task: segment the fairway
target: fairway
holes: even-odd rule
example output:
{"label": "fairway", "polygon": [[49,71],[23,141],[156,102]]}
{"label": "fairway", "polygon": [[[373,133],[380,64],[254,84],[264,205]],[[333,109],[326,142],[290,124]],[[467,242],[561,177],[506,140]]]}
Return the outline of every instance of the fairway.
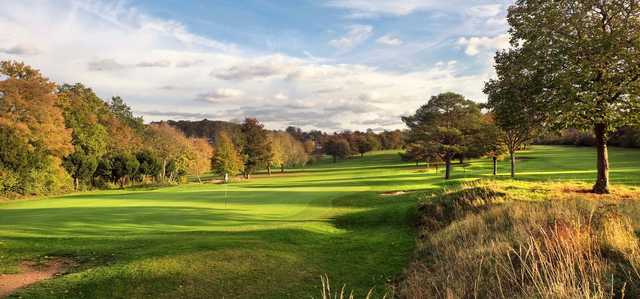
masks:
{"label": "fairway", "polygon": [[[69,256],[80,263],[74,273],[35,285],[18,293],[23,296],[62,298],[93,297],[128,298],[144,297],[157,298],[201,297],[222,298],[300,298],[319,297],[320,275],[327,274],[335,286],[345,284],[361,296],[373,287],[379,296],[387,283],[398,276],[409,261],[416,240],[411,221],[418,194],[383,196],[382,192],[437,189],[449,184],[490,176],[491,162],[487,159],[473,161],[464,167],[455,165],[453,180],[446,183],[435,170],[400,161],[397,151],[374,153],[334,164],[327,160],[303,169],[288,170],[285,174],[275,173],[270,177],[263,174],[246,181],[227,185],[197,183],[158,189],[133,189],[79,193],[58,197],[0,203],[0,273],[14,273],[20,261],[41,259],[47,256]],[[590,148],[535,146],[519,154],[518,177],[525,180],[574,180],[591,182],[595,175],[595,151]],[[612,184],[640,185],[640,151],[614,148],[610,150]],[[506,178],[508,162],[500,161],[501,178]]]}

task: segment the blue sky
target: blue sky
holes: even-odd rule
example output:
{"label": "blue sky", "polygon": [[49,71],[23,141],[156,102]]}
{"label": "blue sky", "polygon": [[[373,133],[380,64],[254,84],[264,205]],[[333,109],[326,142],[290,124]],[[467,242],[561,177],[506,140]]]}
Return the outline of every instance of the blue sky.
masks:
{"label": "blue sky", "polygon": [[38,68],[57,83],[81,82],[93,88],[104,100],[119,94],[147,121],[163,119],[217,119],[237,121],[245,117],[256,117],[275,130],[289,125],[327,130],[356,129],[393,129],[402,127],[399,116],[411,113],[432,95],[446,91],[456,91],[476,101],[483,101],[482,84],[493,75],[491,64],[496,49],[509,46],[505,18],[509,0],[304,0],[198,1],[154,0],[120,1],[26,0],[5,2],[0,13],[0,59],[22,60]]}

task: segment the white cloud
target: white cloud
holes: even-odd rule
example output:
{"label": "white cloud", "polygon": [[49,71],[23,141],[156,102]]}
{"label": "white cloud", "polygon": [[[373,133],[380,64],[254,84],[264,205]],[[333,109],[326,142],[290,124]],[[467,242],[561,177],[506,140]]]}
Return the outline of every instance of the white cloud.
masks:
{"label": "white cloud", "polygon": [[384,35],[376,40],[377,43],[389,46],[398,46],[403,44],[403,42],[400,38],[390,35]]}
{"label": "white cloud", "polygon": [[25,45],[15,45],[15,46],[3,48],[0,48],[0,53],[4,53],[14,55],[36,55],[40,53],[40,52],[37,48]]}
{"label": "white cloud", "polygon": [[284,101],[289,99],[288,95],[282,92],[280,92],[275,95],[274,94],[274,99],[281,101]]}
{"label": "white cloud", "polygon": [[240,97],[244,95],[244,92],[240,90],[229,88],[220,88],[212,91],[208,93],[200,94],[197,99],[203,101],[214,103],[216,103],[221,100],[225,100],[227,99]]}
{"label": "white cloud", "polygon": [[[390,71],[367,65],[348,63],[336,63],[321,57],[293,57],[282,53],[262,52],[258,53],[192,33],[183,25],[174,21],[157,19],[122,4],[117,5],[99,1],[85,2],[62,0],[49,2],[24,0],[4,3],[0,15],[0,45],[30,45],[24,48],[38,49],[38,55],[29,55],[27,51],[0,52],[0,59],[20,59],[39,69],[47,76],[59,83],[81,82],[92,88],[104,99],[119,94],[137,111],[143,112],[147,121],[168,118],[215,118],[223,120],[241,119],[245,116],[254,116],[264,121],[269,128],[282,128],[290,124],[309,128],[332,129],[364,129],[375,126],[374,120],[379,119],[391,129],[403,126],[397,116],[419,107],[431,95],[446,91],[455,91],[477,100],[483,100],[482,85],[490,76],[489,70],[465,75],[459,74],[458,65],[449,62],[415,71]],[[348,34],[332,43],[340,49],[353,48],[369,39],[373,33],[372,26],[358,25],[348,29]],[[406,7],[395,12],[404,13],[416,8]],[[479,44],[469,39],[468,44]],[[480,44],[475,49],[484,49]]]}
{"label": "white cloud", "polygon": [[349,26],[349,30],[346,35],[340,38],[329,41],[329,45],[330,45],[340,50],[349,50],[359,45],[369,39],[373,33],[373,27],[368,25],[353,25]]}
{"label": "white cloud", "polygon": [[349,17],[362,18],[371,17],[383,14],[402,16],[407,15],[420,10],[424,10],[441,6],[444,1],[438,0],[372,0],[333,0],[326,3],[330,6],[347,9],[352,11],[352,15]]}
{"label": "white cloud", "polygon": [[148,61],[140,62],[135,65],[138,67],[169,67],[171,66],[171,62],[167,60],[160,60],[158,61]]}
{"label": "white cloud", "polygon": [[299,65],[301,60],[292,59],[282,54],[274,54],[255,58],[248,59],[244,59],[239,63],[235,64],[224,70],[214,70],[210,75],[222,80],[241,80],[262,79],[285,74],[292,69]]}
{"label": "white cloud", "polygon": [[100,60],[96,60],[88,62],[88,69],[92,71],[113,71],[122,70],[127,68],[127,66],[119,63],[117,62],[113,59],[98,59]]}
{"label": "white cloud", "polygon": [[482,5],[474,6],[468,9],[466,13],[470,16],[477,17],[483,17],[485,18],[490,17],[494,17],[506,11],[505,7],[501,4],[485,4],[487,5]]}
{"label": "white cloud", "polygon": [[503,49],[509,47],[509,38],[507,34],[504,34],[493,37],[473,37],[467,38],[463,37],[458,40],[458,44],[466,47],[465,49],[465,53],[470,56],[475,56],[484,51],[493,51],[497,49]]}

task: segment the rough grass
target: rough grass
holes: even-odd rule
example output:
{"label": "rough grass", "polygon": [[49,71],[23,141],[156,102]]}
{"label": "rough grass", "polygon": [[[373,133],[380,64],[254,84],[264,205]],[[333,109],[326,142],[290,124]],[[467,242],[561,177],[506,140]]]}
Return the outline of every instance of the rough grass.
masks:
{"label": "rough grass", "polygon": [[421,228],[416,257],[396,291],[399,297],[415,298],[640,298],[640,249],[636,232],[640,227],[639,215],[635,213],[640,205],[640,192],[637,188],[617,187],[612,195],[603,198],[591,196],[582,191],[589,185],[552,183],[547,184],[504,181],[483,181],[425,198],[419,208]]}

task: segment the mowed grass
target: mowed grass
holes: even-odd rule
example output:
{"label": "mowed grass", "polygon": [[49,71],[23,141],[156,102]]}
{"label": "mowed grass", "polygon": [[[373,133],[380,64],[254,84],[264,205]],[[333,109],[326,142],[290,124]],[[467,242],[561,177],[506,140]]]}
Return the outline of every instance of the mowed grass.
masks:
{"label": "mowed grass", "polygon": [[[415,233],[412,222],[418,195],[382,196],[382,192],[404,190],[434,190],[448,185],[490,176],[491,164],[489,160],[475,160],[464,167],[456,164],[453,180],[445,182],[441,177],[443,169],[435,170],[400,161],[396,150],[374,153],[334,164],[327,161],[302,169],[289,170],[286,174],[258,175],[251,180],[228,185],[210,184],[193,184],[157,189],[134,189],[80,193],[60,197],[0,203],[0,273],[14,273],[20,261],[42,259],[48,256],[69,256],[81,263],[71,274],[35,285],[19,292],[15,296],[63,298],[93,297],[114,298],[318,298],[321,290],[320,275],[327,274],[335,287],[345,284],[358,295],[364,295],[371,287],[380,296],[387,282],[396,278],[408,264],[415,245]],[[590,148],[536,146],[519,154],[519,178],[525,180],[592,181],[595,175],[595,151]],[[640,185],[640,150],[613,148],[610,152],[613,184]],[[504,160],[500,165],[501,178],[507,179],[508,163]]]}

